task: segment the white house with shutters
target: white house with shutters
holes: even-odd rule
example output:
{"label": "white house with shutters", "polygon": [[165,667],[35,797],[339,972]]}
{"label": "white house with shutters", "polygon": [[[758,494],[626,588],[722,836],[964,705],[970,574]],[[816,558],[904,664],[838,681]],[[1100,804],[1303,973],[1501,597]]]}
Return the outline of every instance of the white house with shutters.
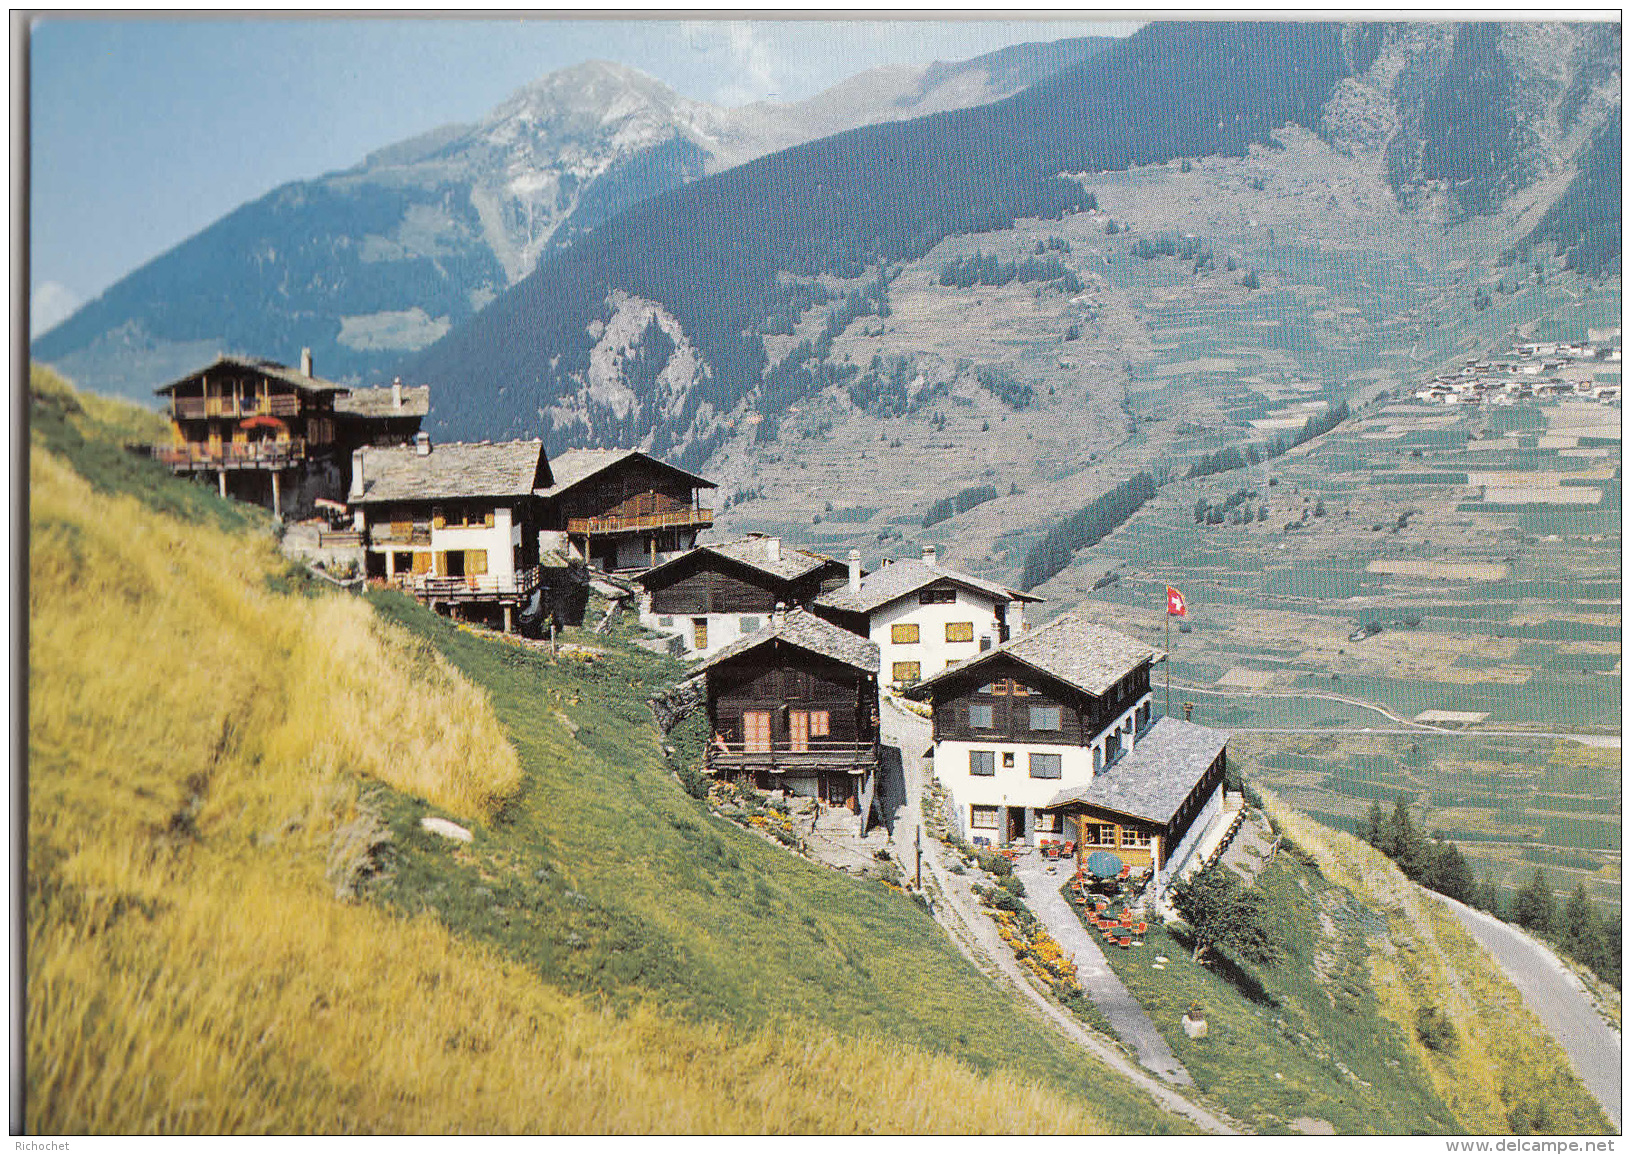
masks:
{"label": "white house with shutters", "polygon": [[388,582],[441,609],[458,615],[500,619],[506,631],[515,627],[516,611],[534,601],[542,584],[538,550],[538,492],[551,483],[550,468],[540,440],[433,444],[422,431],[412,445],[363,448],[353,454],[352,483],[348,500],[364,538],[368,576]]}
{"label": "white house with shutters", "polygon": [[814,612],[875,642],[881,650],[880,683],[899,690],[1004,642],[1024,631],[1024,604],[1041,598],[940,566],[934,546],[925,546],[920,560],[886,562],[875,572],[862,575],[858,551],[851,551],[849,581],[814,600]]}

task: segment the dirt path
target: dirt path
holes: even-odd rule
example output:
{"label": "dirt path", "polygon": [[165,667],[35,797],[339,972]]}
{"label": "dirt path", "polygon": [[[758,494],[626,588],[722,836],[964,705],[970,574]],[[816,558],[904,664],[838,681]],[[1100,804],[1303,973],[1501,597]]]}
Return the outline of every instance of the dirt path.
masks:
{"label": "dirt path", "polygon": [[[1231,1122],[1185,1097],[1144,1070],[1109,1043],[1083,1027],[1074,1017],[1047,999],[1032,982],[997,933],[994,923],[981,912],[966,880],[948,872],[932,839],[923,839],[923,882],[931,898],[933,914],[959,949],[981,972],[1008,985],[1047,1023],[1152,1096],[1164,1108],[1215,1134],[1239,1134]],[[906,847],[921,824],[921,753],[929,744],[929,723],[887,702],[883,710],[884,742],[902,751],[905,795],[896,812],[896,846]],[[901,864],[910,869],[915,860],[902,851]]]}

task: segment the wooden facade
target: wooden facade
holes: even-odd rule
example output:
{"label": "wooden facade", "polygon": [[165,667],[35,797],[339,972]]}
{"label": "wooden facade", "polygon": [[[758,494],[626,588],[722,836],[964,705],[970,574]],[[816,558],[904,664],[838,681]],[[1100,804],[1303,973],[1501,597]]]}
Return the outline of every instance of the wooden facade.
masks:
{"label": "wooden facade", "polygon": [[1092,696],[1004,655],[996,656],[962,678],[954,678],[934,695],[933,734],[935,741],[1032,742],[1082,746],[1090,745],[1115,719],[1149,691],[1149,663],[1141,663],[1101,697]]}
{"label": "wooden facade", "polygon": [[[590,457],[602,451],[578,451],[565,453],[556,461],[563,481],[548,493],[542,528],[563,533],[578,553],[592,564],[609,571],[654,566],[660,556],[691,548],[699,531],[713,525],[713,512],[700,504],[700,491],[713,483],[639,452],[605,454],[603,459]],[[589,460],[575,463],[574,456]]]}
{"label": "wooden facade", "polygon": [[1076,843],[1079,865],[1094,851],[1105,850],[1114,853],[1136,873],[1144,869],[1162,870],[1174,848],[1179,847],[1209,800],[1222,787],[1227,759],[1226,750],[1221,750],[1194,783],[1174,813],[1165,822],[1149,816],[1132,814],[1089,802],[1070,802],[1059,808],[1068,838]]}
{"label": "wooden facade", "polygon": [[778,604],[808,606],[829,584],[843,581],[846,567],[836,561],[792,580],[783,580],[765,571],[706,550],[697,550],[666,567],[660,578],[649,584],[651,614],[685,616],[719,613],[770,614]]}
{"label": "wooden facade", "polygon": [[853,665],[820,655],[777,638],[719,661],[707,670],[707,704],[710,735],[707,762],[710,771],[730,777],[749,776],[760,788],[784,788],[842,805],[858,801],[881,756],[876,676]]}

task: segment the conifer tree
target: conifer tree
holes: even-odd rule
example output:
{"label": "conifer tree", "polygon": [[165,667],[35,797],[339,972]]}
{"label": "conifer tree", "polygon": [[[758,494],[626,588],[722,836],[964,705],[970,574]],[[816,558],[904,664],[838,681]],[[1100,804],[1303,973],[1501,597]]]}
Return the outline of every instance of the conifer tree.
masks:
{"label": "conifer tree", "polygon": [[1543,935],[1551,933],[1557,921],[1555,897],[1549,883],[1541,869],[1537,866],[1528,882],[1515,894],[1512,911],[1513,919],[1522,927]]}

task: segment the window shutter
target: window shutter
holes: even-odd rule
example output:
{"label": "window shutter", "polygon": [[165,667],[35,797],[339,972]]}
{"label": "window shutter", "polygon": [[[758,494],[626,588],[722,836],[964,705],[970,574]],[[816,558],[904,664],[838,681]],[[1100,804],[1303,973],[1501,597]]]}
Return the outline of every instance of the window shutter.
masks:
{"label": "window shutter", "polygon": [[444,576],[448,574],[447,551],[435,551],[435,560],[434,571],[437,576]]}
{"label": "window shutter", "polygon": [[446,520],[444,512],[441,508],[434,508],[432,523],[434,529],[442,529],[446,527]]}
{"label": "window shutter", "polygon": [[416,576],[430,572],[432,559],[429,551],[417,551],[413,553],[412,571]]}
{"label": "window shutter", "polygon": [[467,575],[482,575],[487,573],[487,550],[465,550],[465,571]]}
{"label": "window shutter", "polygon": [[495,522],[495,512],[489,508],[484,515],[484,526],[490,528],[494,526]]}

